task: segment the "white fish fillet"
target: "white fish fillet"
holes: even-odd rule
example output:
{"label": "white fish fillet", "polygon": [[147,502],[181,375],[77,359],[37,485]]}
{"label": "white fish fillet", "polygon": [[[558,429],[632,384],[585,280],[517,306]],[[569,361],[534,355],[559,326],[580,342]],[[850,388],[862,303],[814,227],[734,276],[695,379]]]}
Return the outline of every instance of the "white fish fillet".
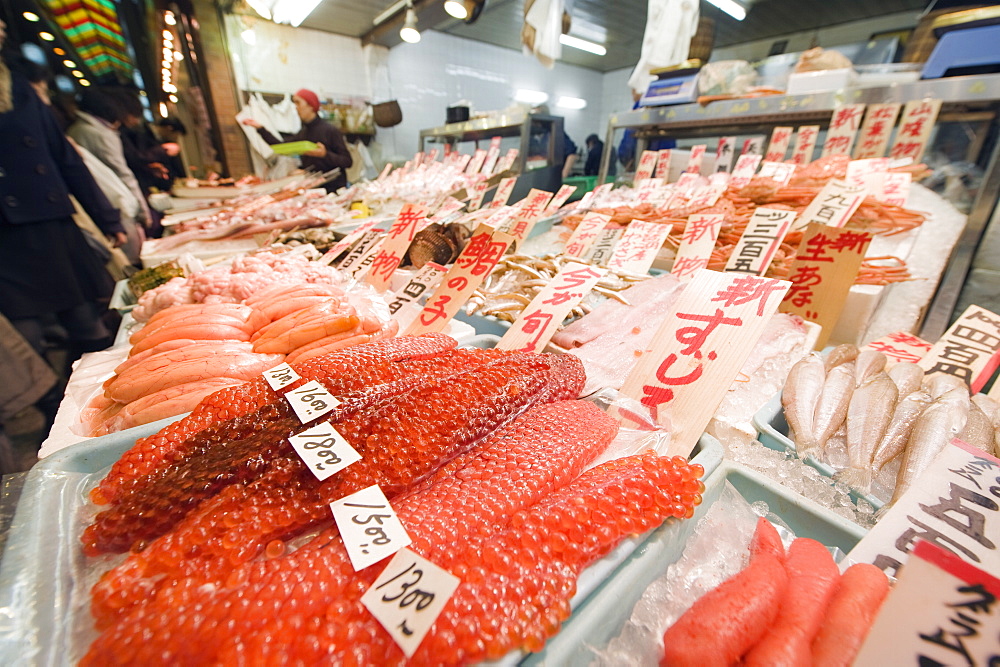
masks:
{"label": "white fish fillet", "polygon": [[898,403],[893,413],[892,419],[883,437],[877,446],[873,455],[872,465],[873,477],[877,475],[885,465],[903,453],[915,425],[916,421],[932,400],[929,394],[924,391],[916,391],[903,398]]}
{"label": "white fish fillet", "polygon": [[833,348],[827,356],[824,362],[826,371],[828,372],[837,366],[848,362],[855,361],[859,353],[858,348],[852,344],[842,344]]}
{"label": "white fish fillet", "polygon": [[898,397],[898,388],[886,372],[879,372],[855,390],[850,401],[847,417],[847,450],[850,467],[840,472],[837,478],[850,486],[869,492],[872,476],[871,464],[876,446],[880,443],[891,421]]}
{"label": "white fish fillet", "polygon": [[816,413],[814,423],[816,446],[821,452],[830,438],[845,421],[850,400],[855,388],[854,380],[855,368],[855,362],[848,362],[833,368],[827,375]]}
{"label": "white fish fillet", "polygon": [[901,362],[892,366],[887,372],[891,379],[896,383],[900,399],[901,399],[920,389],[924,378],[924,372],[922,368],[916,364],[909,362]]}
{"label": "white fish fillet", "polygon": [[859,387],[872,377],[880,372],[884,370],[887,360],[884,354],[875,350],[867,349],[860,351],[855,362],[855,386]]}
{"label": "white fish fillet", "polygon": [[995,431],[989,419],[975,401],[970,401],[967,423],[958,437],[963,441],[989,454],[994,454],[994,435]]}
{"label": "white fish fillet", "polygon": [[782,401],[785,417],[794,435],[794,440],[797,452],[802,456],[816,448],[815,418],[826,376],[823,360],[814,353],[807,356],[794,365],[788,375],[782,394]]}

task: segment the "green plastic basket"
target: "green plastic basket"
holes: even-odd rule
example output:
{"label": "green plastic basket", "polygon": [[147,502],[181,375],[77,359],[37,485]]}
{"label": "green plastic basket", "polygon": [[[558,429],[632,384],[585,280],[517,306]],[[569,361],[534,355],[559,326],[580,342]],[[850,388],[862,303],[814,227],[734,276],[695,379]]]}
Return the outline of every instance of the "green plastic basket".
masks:
{"label": "green plastic basket", "polygon": [[293,142],[289,142],[270,145],[272,149],[276,154],[291,156],[296,156],[314,150],[319,147],[316,143],[309,141],[297,141]]}

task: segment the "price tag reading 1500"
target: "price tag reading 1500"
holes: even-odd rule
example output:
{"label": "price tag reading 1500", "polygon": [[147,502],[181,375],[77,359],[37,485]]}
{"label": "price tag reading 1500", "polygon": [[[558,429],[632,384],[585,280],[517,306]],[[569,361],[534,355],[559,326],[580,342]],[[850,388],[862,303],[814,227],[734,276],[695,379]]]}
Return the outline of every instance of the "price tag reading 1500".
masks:
{"label": "price tag reading 1500", "polygon": [[263,375],[264,379],[273,390],[277,391],[291,384],[301,378],[287,363],[283,363],[264,372]]}
{"label": "price tag reading 1500", "polygon": [[290,437],[289,442],[320,482],[362,458],[362,457],[328,421]]}
{"label": "price tag reading 1500", "polygon": [[373,485],[330,504],[332,512],[352,564],[355,570],[360,570],[389,556],[411,543],[411,539],[391,506],[384,493],[378,485]]}
{"label": "price tag reading 1500", "polygon": [[303,424],[326,415],[341,403],[317,381],[313,380],[304,384],[299,387],[284,394],[284,396],[289,402],[293,410]]}

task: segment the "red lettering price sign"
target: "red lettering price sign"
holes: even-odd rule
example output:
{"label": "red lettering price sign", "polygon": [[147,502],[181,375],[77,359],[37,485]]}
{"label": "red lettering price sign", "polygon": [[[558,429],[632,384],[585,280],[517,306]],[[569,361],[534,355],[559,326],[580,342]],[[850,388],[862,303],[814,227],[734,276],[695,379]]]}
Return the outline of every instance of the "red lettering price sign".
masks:
{"label": "red lettering price sign", "polygon": [[490,145],[481,172],[486,175],[491,175],[496,167],[499,160],[501,137],[492,137]]}
{"label": "red lettering price sign", "polygon": [[488,208],[496,209],[506,205],[517,181],[517,177],[508,177],[502,179],[499,184],[492,200]]}
{"label": "red lettering price sign", "polygon": [[691,148],[689,160],[685,172],[693,174],[700,174],[702,166],[703,158],[707,148],[707,145],[695,145]]}
{"label": "red lettering price sign", "polygon": [[447,268],[434,262],[427,262],[402,289],[392,295],[392,299],[388,304],[390,312],[393,316],[406,304],[417,300],[423,296],[427,291],[435,288],[447,272]]}
{"label": "red lettering price sign", "polygon": [[873,528],[851,551],[845,562],[868,562],[895,576],[906,569],[911,551],[919,540],[930,542],[977,566],[997,571],[1000,567],[1000,499],[997,495],[1000,472],[1000,460],[957,439],[953,439],[911,484]]}
{"label": "red lettering price sign", "polygon": [[833,111],[822,153],[822,158],[831,155],[850,155],[855,138],[860,127],[865,108],[865,104],[852,104],[838,107]]}
{"label": "red lettering price sign", "polygon": [[357,461],[361,460],[361,456],[328,421],[289,437],[289,442],[306,465],[318,480],[322,481]]}
{"label": "red lettering price sign", "polygon": [[725,268],[726,272],[738,272],[761,275],[766,271],[795,218],[796,214],[792,211],[759,207],[754,212],[743,234],[733,250]]}
{"label": "red lettering price sign", "polygon": [[816,345],[817,350],[824,348],[839,318],[872,237],[866,233],[828,227],[822,224],[810,223],[806,228],[790,270],[789,280],[791,285],[779,309],[784,312],[798,315],[804,319],[818,323],[822,327]]}
{"label": "red lettering price sign", "polygon": [[927,375],[942,373],[958,377],[969,385],[972,393],[978,393],[1000,365],[1000,316],[973,304],[964,312],[919,362]]}
{"label": "red lettering price sign", "polygon": [[[788,288],[788,282],[748,275],[729,274],[700,269],[678,298],[673,314],[667,317],[653,338],[652,347],[644,353],[624,383],[622,393],[646,406],[658,423],[670,426],[673,437],[670,454],[688,456],[749,355]],[[619,411],[619,418],[627,422],[629,415]]]}
{"label": "red lettering price sign", "polygon": [[489,182],[485,179],[477,181],[472,187],[469,200],[467,207],[469,211],[474,211],[479,209],[481,205],[486,192],[489,188]]}
{"label": "red lettering price sign", "polygon": [[647,150],[642,152],[640,159],[634,178],[634,182],[638,183],[645,179],[653,177],[658,156],[657,151],[651,151]]}
{"label": "red lettering price sign", "polygon": [[867,193],[867,188],[864,184],[860,185],[850,185],[843,181],[834,179],[828,182],[806,208],[793,226],[793,231],[800,229],[811,223],[821,224],[833,227],[843,227],[850,219],[864,200]]}
{"label": "red lettering price sign", "polygon": [[[888,172],[890,162],[889,158],[868,158],[870,159],[853,160],[848,163],[846,178],[847,183],[854,186],[869,185],[869,191],[872,195],[877,197],[881,192],[881,178],[874,181],[870,180],[871,177],[876,175],[881,176]],[[878,184],[877,188],[870,187],[873,182]]]}
{"label": "red lettering price sign", "polygon": [[465,302],[489,274],[514,240],[510,235],[500,232],[493,232],[488,226],[480,225],[470,239],[466,247],[459,256],[421,312],[406,330],[404,335],[417,335],[423,333],[440,332],[454,316]]}
{"label": "red lettering price sign", "polygon": [[798,127],[795,145],[793,150],[792,163],[798,166],[803,166],[809,164],[813,159],[814,151],[820,129],[818,125]]}
{"label": "red lettering price sign", "polygon": [[525,199],[520,202],[518,212],[500,231],[510,234],[518,242],[522,242],[527,238],[538,219],[544,214],[553,193],[537,189],[531,189]]}
{"label": "red lettering price sign", "polygon": [[433,222],[438,222],[459,211],[465,204],[458,199],[448,196],[443,202],[433,216],[417,222],[418,223],[416,231],[420,231]]}
{"label": "red lettering price sign", "polygon": [[736,137],[720,137],[717,147],[715,173],[729,173],[731,170],[735,153],[735,145]]}
{"label": "red lettering price sign", "polygon": [[899,103],[871,104],[860,131],[859,139],[854,151],[855,159],[877,158],[885,155],[891,133],[901,107]]}
{"label": "red lettering price sign", "polygon": [[312,380],[303,384],[297,388],[286,392],[284,396],[302,424],[312,421],[332,412],[341,403],[327,389],[316,380]]}
{"label": "red lettering price sign", "polygon": [[888,172],[883,175],[881,201],[887,204],[905,207],[909,192],[913,176],[909,173],[904,173]]}
{"label": "red lettering price sign", "polygon": [[754,136],[745,140],[741,151],[741,156],[752,155],[763,156],[763,144],[765,137],[763,136]]}
{"label": "red lettering price sign", "polygon": [[472,156],[466,169],[466,174],[478,174],[480,171],[487,157],[488,151],[481,149],[477,149]]}
{"label": "red lettering price sign", "polygon": [[301,378],[287,363],[283,363],[264,372],[263,376],[268,385],[275,391],[282,389]]}
{"label": "red lettering price sign", "polygon": [[724,218],[723,214],[696,214],[690,216],[684,230],[678,252],[670,272],[680,280],[691,280],[698,270],[707,268],[711,253],[717,240]]}
{"label": "red lettering price sign", "polygon": [[507,151],[504,157],[500,160],[497,171],[501,173],[509,171],[513,166],[519,155],[519,149],[512,148]]}
{"label": "red lettering price sign", "polygon": [[553,214],[562,206],[563,206],[576,189],[576,186],[562,185],[544,211],[544,215],[549,215]]}
{"label": "red lettering price sign", "polygon": [[370,230],[362,235],[355,243],[344,259],[338,264],[337,268],[343,271],[354,273],[360,268],[362,258],[379,245],[385,233],[377,230]]}
{"label": "red lettering price sign", "polygon": [[580,303],[602,277],[606,274],[606,270],[575,262],[567,262],[558,273],[532,300],[519,316],[497,344],[497,349],[527,352],[542,352],[560,325],[573,308]]}
{"label": "red lettering price sign", "polygon": [[699,210],[711,207],[717,203],[721,193],[719,187],[708,186],[697,188],[691,192],[691,196],[685,204],[685,208],[692,210]]}
{"label": "red lettering price sign", "polygon": [[381,245],[366,276],[367,282],[375,289],[381,292],[387,288],[392,275],[398,267],[409,246],[412,242],[417,230],[418,224],[426,219],[426,210],[421,206],[408,203],[404,205],[390,229],[386,238]]}
{"label": "red lettering price sign", "polygon": [[1000,665],[1000,579],[964,561],[946,549],[926,541],[915,544],[912,555],[885,601],[853,664],[860,667],[881,667],[892,664],[935,665]]}
{"label": "red lettering price sign", "polygon": [[373,485],[334,502],[329,505],[355,571],[363,569],[395,553],[411,543],[411,539],[389,502],[384,493],[378,485]]}
{"label": "red lettering price sign", "polygon": [[670,174],[671,160],[671,149],[663,149],[658,151],[658,158],[656,164],[656,169],[654,173],[654,177],[664,179],[668,179]]}
{"label": "red lettering price sign", "polygon": [[459,156],[456,161],[456,165],[460,171],[465,172],[472,159],[472,155],[465,154]]}
{"label": "red lettering price sign", "polygon": [[672,229],[671,225],[633,220],[629,225],[624,234],[617,244],[607,264],[608,269],[641,274],[647,273]]}
{"label": "red lettering price sign", "polygon": [[918,363],[932,348],[932,344],[908,332],[902,331],[889,334],[879,339],[868,343],[865,347],[881,352],[887,357],[887,367],[900,362]]}
{"label": "red lettering price sign", "polygon": [[775,127],[772,132],[771,139],[764,157],[764,161],[769,162],[783,162],[791,139],[792,131],[792,127]]}
{"label": "red lettering price sign", "polygon": [[941,99],[925,99],[908,102],[905,107],[890,154],[891,158],[898,159],[907,157],[912,158],[914,162],[919,162],[922,156],[941,107]]}
{"label": "red lettering price sign", "polygon": [[745,151],[737,160],[730,184],[733,187],[741,188],[746,186],[752,179],[762,159],[759,154],[747,154]]}
{"label": "red lettering price sign", "polygon": [[591,212],[585,215],[567,241],[564,253],[567,257],[580,258],[586,256],[587,252],[610,221],[610,215]]}
{"label": "red lettering price sign", "polygon": [[400,549],[361,599],[364,605],[386,630],[408,658],[412,658],[420,644],[460,584],[458,578],[426,559],[408,549]]}

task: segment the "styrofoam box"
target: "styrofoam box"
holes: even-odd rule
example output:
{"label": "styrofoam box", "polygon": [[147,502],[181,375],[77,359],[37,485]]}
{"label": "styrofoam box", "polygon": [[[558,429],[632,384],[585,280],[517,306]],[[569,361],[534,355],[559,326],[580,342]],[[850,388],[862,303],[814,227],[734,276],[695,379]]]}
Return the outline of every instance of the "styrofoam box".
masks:
{"label": "styrofoam box", "polygon": [[853,86],[857,79],[857,75],[852,67],[837,69],[809,72],[793,73],[789,76],[786,94],[790,95],[816,93],[837,90]]}

